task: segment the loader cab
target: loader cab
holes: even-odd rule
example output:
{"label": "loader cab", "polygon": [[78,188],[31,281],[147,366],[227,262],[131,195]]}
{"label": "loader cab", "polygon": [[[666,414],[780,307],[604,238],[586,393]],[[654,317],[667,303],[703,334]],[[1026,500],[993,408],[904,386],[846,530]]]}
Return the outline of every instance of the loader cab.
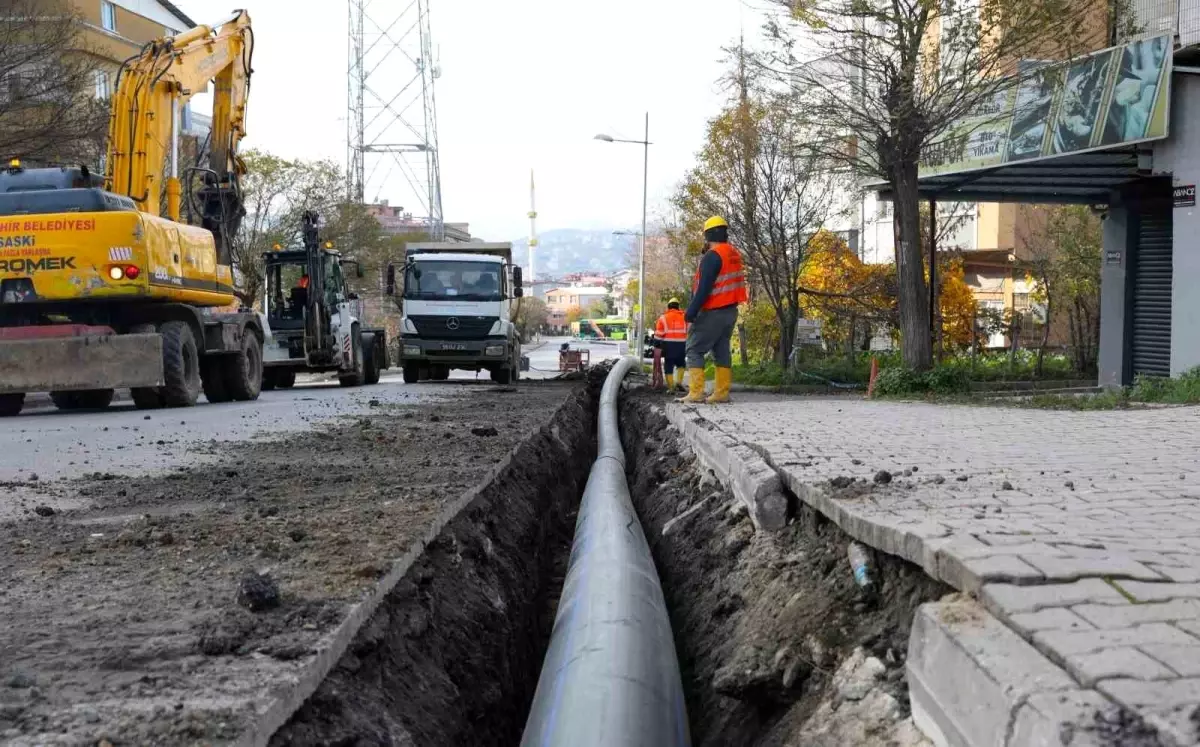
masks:
{"label": "loader cab", "polygon": [[340,304],[356,298],[348,290],[343,265],[349,262],[341,257],[339,252],[331,250],[319,250],[321,272],[315,277],[311,275],[307,252],[303,250],[278,250],[263,255],[266,283],[264,297],[268,322],[273,330],[303,329],[305,316],[310,300],[322,300],[325,309],[334,310]]}

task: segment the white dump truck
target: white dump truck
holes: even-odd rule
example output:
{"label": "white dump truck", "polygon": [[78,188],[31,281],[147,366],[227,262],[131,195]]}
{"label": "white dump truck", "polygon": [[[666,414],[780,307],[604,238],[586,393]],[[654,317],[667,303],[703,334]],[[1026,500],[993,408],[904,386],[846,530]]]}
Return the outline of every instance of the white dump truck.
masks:
{"label": "white dump truck", "polygon": [[[444,243],[413,243],[406,245],[404,266],[389,265],[387,276],[387,293],[397,298],[402,315],[398,358],[405,382],[447,379],[451,370],[488,371],[495,382],[516,383],[521,365],[521,341],[514,321],[520,299],[523,295],[521,268],[513,264],[511,242],[448,242]],[[398,274],[402,277],[401,288],[397,288]]]}

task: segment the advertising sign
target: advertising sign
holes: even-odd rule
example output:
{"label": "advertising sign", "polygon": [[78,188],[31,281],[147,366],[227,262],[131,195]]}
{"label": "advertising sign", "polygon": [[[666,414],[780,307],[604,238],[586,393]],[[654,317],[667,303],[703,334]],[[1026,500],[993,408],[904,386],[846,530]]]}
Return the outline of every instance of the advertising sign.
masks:
{"label": "advertising sign", "polygon": [[920,177],[956,173],[1116,147],[1165,138],[1168,133],[1172,40],[1169,34],[1139,39],[1065,63],[1023,62],[1011,85],[1002,88],[973,114],[956,123],[945,136],[927,147],[922,156]]}

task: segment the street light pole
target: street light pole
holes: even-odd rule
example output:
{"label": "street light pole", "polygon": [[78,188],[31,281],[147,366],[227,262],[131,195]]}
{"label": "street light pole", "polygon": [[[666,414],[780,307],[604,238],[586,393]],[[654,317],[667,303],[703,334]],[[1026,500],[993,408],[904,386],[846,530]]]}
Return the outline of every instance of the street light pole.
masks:
{"label": "street light pole", "polygon": [[649,115],[647,111],[645,116],[644,155],[643,209],[642,214],[642,229],[639,265],[639,310],[638,331],[636,340],[638,360],[640,361],[643,351],[645,332],[645,312],[644,301],[645,279],[645,265],[647,234],[648,171],[649,135]]}

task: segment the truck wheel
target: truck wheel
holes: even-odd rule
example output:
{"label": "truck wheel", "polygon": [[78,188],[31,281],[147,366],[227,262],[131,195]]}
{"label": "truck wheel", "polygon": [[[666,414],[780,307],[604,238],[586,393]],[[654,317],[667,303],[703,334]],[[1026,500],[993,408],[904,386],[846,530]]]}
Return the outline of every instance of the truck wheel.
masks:
{"label": "truck wheel", "polygon": [[436,365],[431,368],[429,379],[437,381],[443,381],[448,380],[450,373],[450,369],[448,366],[440,365]]}
{"label": "truck wheel", "polygon": [[362,348],[363,358],[364,384],[370,385],[377,384],[380,378],[380,368],[377,349],[374,335],[366,335]]}
{"label": "truck wheel", "polygon": [[296,377],[296,372],[293,370],[281,370],[276,373],[274,378],[276,387],[280,389],[290,389],[295,385]]}
{"label": "truck wheel", "polygon": [[263,363],[262,344],[258,336],[247,329],[243,335],[241,350],[237,354],[227,357],[222,361],[225,385],[234,401],[252,401],[258,398],[262,387],[263,373]]}
{"label": "truck wheel", "polygon": [[261,388],[262,391],[270,391],[276,389],[276,377],[274,371],[271,369],[264,369]]}
{"label": "truck wheel", "polygon": [[50,397],[58,409],[66,411],[73,410],[93,409],[97,410],[107,408],[112,402],[114,395],[114,389],[97,389],[95,390],[65,391],[51,392]]}
{"label": "truck wheel", "polygon": [[194,406],[199,396],[201,388],[199,358],[196,342],[190,327],[185,322],[171,321],[163,324],[160,331],[163,339],[164,375],[165,385],[161,388],[163,403],[170,407],[187,407]]}
{"label": "truck wheel", "polygon": [[23,408],[25,393],[7,393],[5,394],[0,394],[0,417],[6,417],[15,416],[19,414]]}
{"label": "truck wheel", "polygon": [[225,362],[220,356],[208,356],[201,360],[200,366],[202,386],[205,397],[210,404],[229,402],[232,398],[227,387],[223,370]]}
{"label": "truck wheel", "polygon": [[420,382],[420,369],[418,365],[410,363],[404,365],[402,370],[404,383],[409,384],[414,384]]}
{"label": "truck wheel", "polygon": [[364,361],[362,340],[360,335],[356,330],[351,334],[352,344],[352,358],[354,365],[354,371],[339,375],[339,384],[344,387],[361,386],[364,382]]}

